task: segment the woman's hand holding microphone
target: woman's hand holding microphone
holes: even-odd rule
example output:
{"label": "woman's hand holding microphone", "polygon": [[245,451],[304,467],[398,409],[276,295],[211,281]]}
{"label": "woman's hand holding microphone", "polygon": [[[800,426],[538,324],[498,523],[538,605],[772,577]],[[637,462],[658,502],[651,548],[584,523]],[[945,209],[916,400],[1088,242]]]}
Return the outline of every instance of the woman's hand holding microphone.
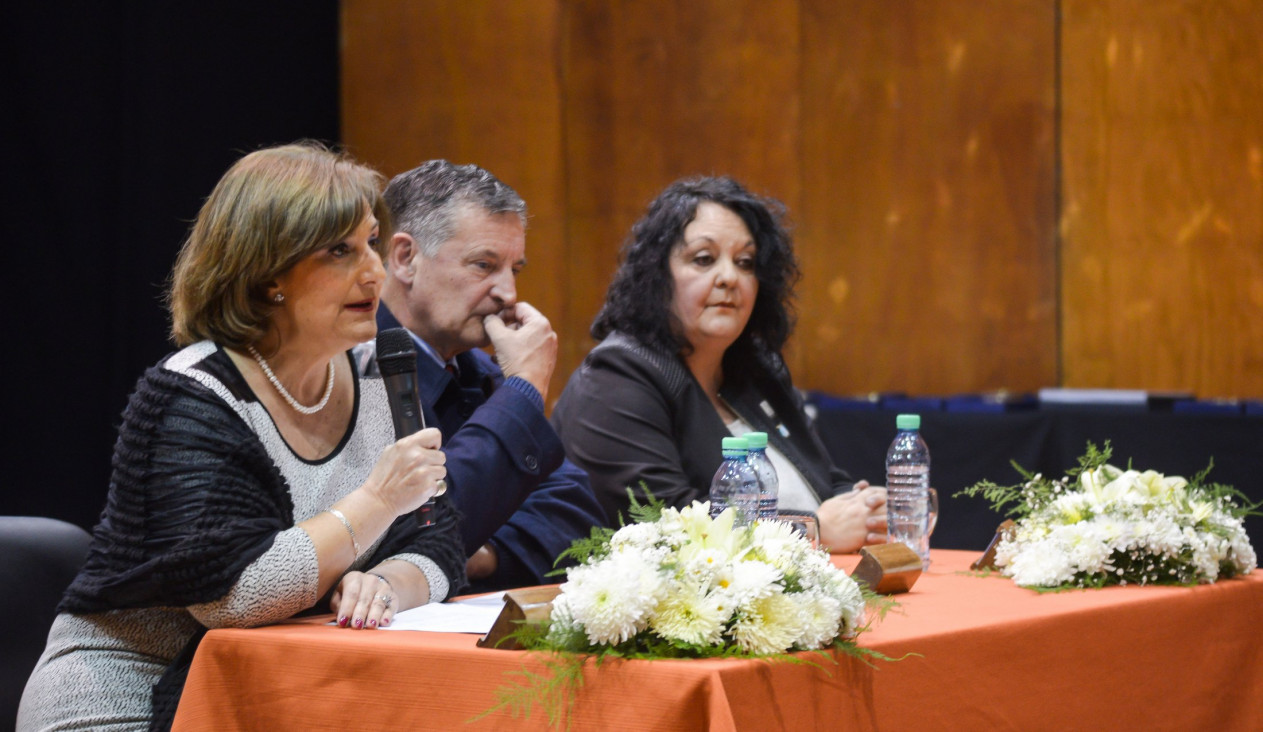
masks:
{"label": "woman's hand holding microphone", "polygon": [[437,428],[427,428],[400,439],[383,452],[363,488],[379,501],[392,518],[415,510],[431,498],[446,492],[446,455],[440,450],[441,434]]}

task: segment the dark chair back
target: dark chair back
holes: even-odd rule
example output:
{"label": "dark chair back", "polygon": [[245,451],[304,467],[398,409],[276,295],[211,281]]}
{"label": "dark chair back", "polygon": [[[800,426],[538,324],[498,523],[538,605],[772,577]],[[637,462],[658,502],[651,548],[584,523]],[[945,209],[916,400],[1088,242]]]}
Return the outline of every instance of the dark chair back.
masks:
{"label": "dark chair back", "polygon": [[56,608],[64,591],[79,570],[86,556],[90,540],[88,532],[73,524],[49,518],[18,516],[0,516],[0,618],[4,619],[0,628],[0,730],[12,730],[16,724],[17,708],[27,680],[44,648]]}

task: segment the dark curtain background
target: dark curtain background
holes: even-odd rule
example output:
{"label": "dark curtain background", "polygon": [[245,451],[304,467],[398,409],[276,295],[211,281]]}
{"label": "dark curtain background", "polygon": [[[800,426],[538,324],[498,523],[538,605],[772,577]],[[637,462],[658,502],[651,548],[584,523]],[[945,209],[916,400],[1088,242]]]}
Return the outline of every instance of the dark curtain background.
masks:
{"label": "dark curtain background", "polygon": [[104,504],[117,425],[131,387],[144,369],[171,349],[162,299],[165,281],[190,222],[216,181],[236,158],[258,147],[305,138],[338,141],[338,5],[336,0],[263,0],[202,3],[73,1],[27,2],[6,11],[5,116],[8,130],[3,225],[7,259],[3,266],[8,307],[2,387],[5,420],[0,514],[52,516],[91,528]]}

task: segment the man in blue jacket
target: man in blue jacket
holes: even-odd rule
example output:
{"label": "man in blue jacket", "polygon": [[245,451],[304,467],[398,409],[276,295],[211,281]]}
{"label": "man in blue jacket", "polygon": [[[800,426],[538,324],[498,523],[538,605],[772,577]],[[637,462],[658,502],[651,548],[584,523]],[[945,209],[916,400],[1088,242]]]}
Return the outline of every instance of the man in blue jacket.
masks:
{"label": "man in blue jacket", "polygon": [[[493,590],[560,581],[547,576],[558,554],[605,519],[584,472],[565,459],[563,447],[544,414],[544,401],[556,359],[557,338],[546,318],[529,304],[517,301],[516,278],[525,263],[526,206],[518,193],[476,165],[455,166],[444,160],[434,160],[393,178],[385,192],[394,230],[383,250],[387,276],[377,317],[379,330],[404,325],[417,344],[419,390],[426,424],[442,429],[449,492],[463,515],[462,532],[468,558],[467,569],[473,590]],[[495,349],[495,361],[480,348],[490,345]]]}

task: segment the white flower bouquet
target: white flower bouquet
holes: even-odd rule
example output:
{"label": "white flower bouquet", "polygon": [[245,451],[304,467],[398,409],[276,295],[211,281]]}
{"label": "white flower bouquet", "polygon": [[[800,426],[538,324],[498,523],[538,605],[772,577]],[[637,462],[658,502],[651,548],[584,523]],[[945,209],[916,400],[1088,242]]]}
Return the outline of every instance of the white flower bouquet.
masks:
{"label": "white flower bouquet", "polygon": [[865,598],[856,582],[831,564],[828,552],[814,548],[786,522],[758,521],[752,527],[736,528],[731,508],[711,519],[708,504],[697,502],[680,510],[664,507],[656,521],[628,525],[582,549],[581,564],[567,570],[567,579],[553,605],[546,644],[552,648],[589,653],[604,649],[630,656],[646,655],[657,658],[732,655],[762,656],[796,650],[817,650],[855,636],[865,618]]}
{"label": "white flower bouquet", "polygon": [[631,515],[637,522],[616,530],[594,527],[591,538],[578,540],[557,560],[576,559],[552,604],[549,621],[523,625],[511,635],[526,649],[552,652],[544,662],[548,673],[519,672],[523,680],[497,692],[498,703],[482,716],[503,708],[529,716],[532,705],[542,705],[554,727],[566,718],[582,679],[586,660],[732,657],[758,658],[822,665],[793,651],[815,651],[821,660],[833,660],[826,650],[835,649],[864,660],[894,660],[874,650],[858,647],[854,639],[868,627],[869,607],[878,618],[895,605],[891,600],[873,595],[832,564],[828,552],[813,547],[786,522],[760,521],[749,527],[735,527],[732,508],[711,519],[708,503],[695,502],[684,509],[666,508],[651,496],[646,507],[632,497]]}
{"label": "white flower bouquet", "polygon": [[986,480],[961,492],[965,495],[984,495],[996,509],[1016,518],[1015,525],[1002,536],[995,553],[995,566],[1021,586],[1036,588],[1098,587],[1130,584],[1205,584],[1254,570],[1258,560],[1243,527],[1244,516],[1258,513],[1259,503],[1252,503],[1232,487],[1205,482],[1213,464],[1189,480],[1148,470],[1122,469],[1108,463],[1112,450],[1108,442],[1100,450],[1090,442],[1078,468],[1069,470],[1066,476],[1053,481],[1015,466],[1026,482],[1013,486],[999,486]]}

